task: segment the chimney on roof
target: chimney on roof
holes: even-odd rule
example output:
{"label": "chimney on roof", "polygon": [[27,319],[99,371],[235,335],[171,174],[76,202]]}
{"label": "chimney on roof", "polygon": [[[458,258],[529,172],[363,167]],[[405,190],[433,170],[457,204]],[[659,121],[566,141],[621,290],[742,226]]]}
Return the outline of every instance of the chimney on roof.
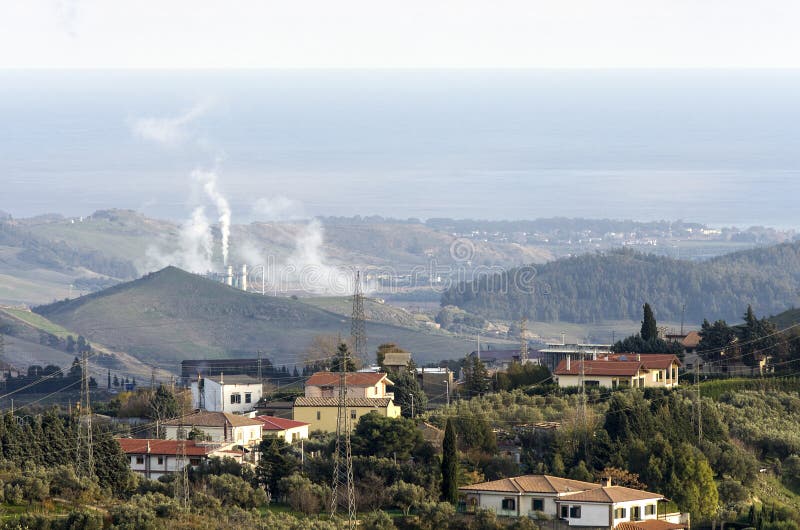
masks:
{"label": "chimney on roof", "polygon": [[611,477],[603,477],[602,480],[602,486],[605,487],[611,487],[612,485],[612,481]]}
{"label": "chimney on roof", "polygon": [[571,368],[571,355],[569,354],[567,354],[566,359],[566,369],[568,372]]}
{"label": "chimney on roof", "polygon": [[641,359],[641,354],[637,354],[637,361],[639,361],[640,363]]}
{"label": "chimney on roof", "polygon": [[147,453],[149,454],[151,451],[150,442],[148,439],[147,444]]}

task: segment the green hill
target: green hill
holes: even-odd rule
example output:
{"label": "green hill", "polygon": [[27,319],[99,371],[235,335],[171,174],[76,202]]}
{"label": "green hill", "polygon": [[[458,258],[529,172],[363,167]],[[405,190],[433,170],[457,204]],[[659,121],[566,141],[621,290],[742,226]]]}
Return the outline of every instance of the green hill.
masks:
{"label": "green hill", "polygon": [[468,311],[490,318],[515,320],[524,315],[535,321],[562,321],[584,323],[608,320],[640,319],[642,303],[650,302],[656,310],[659,320],[680,321],[684,304],[686,322],[700,322],[704,318],[738,321],[749,303],[759,314],[774,314],[797,304],[800,291],[800,241],[733,253],[702,262],[688,261],[625,250],[621,250],[562,259],[534,267],[516,268],[455,286],[443,295],[441,304],[458,306]]}
{"label": "green hill", "polygon": [[[144,361],[156,363],[163,368],[177,372],[181,359],[253,355],[259,350],[271,357],[273,363],[290,365],[302,360],[302,355],[314,336],[320,334],[349,335],[350,322],[347,316],[315,307],[301,300],[247,293],[173,267],[168,267],[131,282],[120,284],[96,293],[35,308],[36,312],[54,322],[80,332],[89,339],[130,353]],[[368,344],[371,351],[381,342],[395,342],[412,351],[418,363],[460,356],[470,348],[467,342],[442,332],[416,329],[373,321],[367,321]]]}

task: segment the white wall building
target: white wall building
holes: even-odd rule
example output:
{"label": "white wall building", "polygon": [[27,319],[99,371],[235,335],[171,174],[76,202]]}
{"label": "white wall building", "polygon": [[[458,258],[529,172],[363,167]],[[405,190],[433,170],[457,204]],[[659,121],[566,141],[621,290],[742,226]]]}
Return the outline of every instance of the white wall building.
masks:
{"label": "white wall building", "polygon": [[263,423],[258,420],[225,412],[197,411],[187,416],[177,418],[163,422],[165,437],[169,440],[178,440],[178,431],[184,431],[183,437],[195,429],[203,432],[207,441],[221,443],[232,443],[247,447],[256,446],[262,440],[262,429]]}
{"label": "white wall building", "polygon": [[221,374],[217,376],[211,376],[201,377],[191,382],[191,388],[193,408],[211,411],[241,413],[253,410],[257,402],[262,398],[263,386],[258,379],[245,375],[227,375]]}
{"label": "white wall building", "polygon": [[[224,444],[202,443],[191,440],[174,440],[121,438],[117,440],[128,459],[131,470],[153,480],[157,479],[161,476],[182,470],[183,465],[195,467],[202,465],[211,457],[229,457],[241,463],[243,459],[243,451],[234,449],[233,444]],[[185,444],[185,451],[186,459],[182,465],[178,455],[181,450],[180,444]]]}
{"label": "white wall building", "polygon": [[556,519],[571,527],[596,527],[613,529],[622,523],[638,523],[653,520],[663,524],[661,530],[676,530],[689,527],[690,514],[666,513],[666,500],[660,494],[619,486],[611,486],[609,480],[603,485],[543,475],[527,475],[476,484],[459,488],[464,497],[468,513],[478,508],[493,510],[499,515],[513,517],[544,517]]}

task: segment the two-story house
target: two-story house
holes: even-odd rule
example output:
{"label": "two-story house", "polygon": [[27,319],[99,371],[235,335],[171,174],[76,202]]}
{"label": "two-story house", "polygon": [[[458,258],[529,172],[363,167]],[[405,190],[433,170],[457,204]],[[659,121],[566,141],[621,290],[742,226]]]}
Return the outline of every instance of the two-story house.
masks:
{"label": "two-story house", "polygon": [[[258,420],[226,412],[196,411],[191,414],[165,421],[163,425],[166,439],[173,440],[182,439],[193,431],[203,433],[203,438],[207,441],[221,443],[232,443],[246,447],[256,446],[262,438],[263,423]],[[181,437],[177,436],[181,430]]]}
{"label": "two-story house", "polygon": [[225,375],[221,373],[216,376],[200,376],[191,382],[191,388],[193,408],[211,411],[240,413],[254,410],[256,403],[262,398],[263,386],[258,379],[247,375]]}
{"label": "two-story house", "polygon": [[[337,426],[339,391],[341,374],[333,372],[317,372],[308,379],[305,386],[305,396],[296,398],[293,408],[293,419],[310,424],[308,429],[335,433]],[[385,389],[392,384],[385,373],[375,372],[349,372],[345,374],[347,392],[346,403],[347,413],[346,420],[350,429],[354,428],[358,421],[363,415],[373,412],[392,418],[401,416],[400,407],[394,404],[394,395]]]}
{"label": "two-story house", "polygon": [[642,354],[610,354],[591,360],[572,360],[570,356],[560,362],[553,373],[560,387],[579,387],[582,379],[586,387],[623,388],[672,388],[678,386],[679,369],[682,363],[674,354]]}
{"label": "two-story house", "polygon": [[[128,459],[131,470],[150,479],[157,479],[161,476],[181,471],[185,465],[196,467],[203,465],[209,458],[216,457],[221,458],[225,457],[232,458],[240,463],[243,461],[243,451],[234,449],[233,444],[224,444],[201,442],[190,440],[137,439],[129,438],[120,438],[116,440]],[[180,456],[181,452],[185,456],[185,460]]]}

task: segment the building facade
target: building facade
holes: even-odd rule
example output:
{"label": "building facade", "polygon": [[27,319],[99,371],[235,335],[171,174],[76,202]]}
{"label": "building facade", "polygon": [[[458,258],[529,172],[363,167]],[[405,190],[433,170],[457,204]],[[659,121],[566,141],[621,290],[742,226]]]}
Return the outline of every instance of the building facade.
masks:
{"label": "building facade", "polygon": [[189,415],[164,422],[165,437],[169,440],[177,440],[187,435],[193,431],[202,432],[205,441],[220,443],[232,443],[246,447],[258,445],[262,438],[263,422],[254,419],[225,412],[197,411]]}
{"label": "building facade", "polygon": [[[393,394],[387,392],[387,386],[394,385],[385,372],[347,372],[346,376],[347,398],[394,398]],[[316,372],[305,382],[305,397],[339,397],[340,373],[332,372]]]}
{"label": "building facade", "polygon": [[[204,464],[209,458],[216,457],[221,458],[225,457],[232,458],[241,464],[243,460],[243,451],[235,449],[233,444],[225,444],[198,442],[193,440],[174,440],[121,438],[117,440],[128,460],[131,470],[147,478],[155,480],[164,475],[171,474],[182,470],[184,465],[198,467]],[[186,461],[178,457],[181,452],[185,453]],[[185,444],[185,449],[180,448],[181,444]]]}
{"label": "building facade", "polygon": [[273,436],[282,438],[288,443],[292,443],[309,437],[309,423],[272,416],[262,415],[254,418],[263,423],[262,432],[263,436]]}
{"label": "building facade", "polygon": [[[298,397],[294,403],[293,416],[295,421],[308,423],[310,431],[336,432],[337,428],[338,406],[338,398],[332,397]],[[365,415],[373,412],[391,418],[401,417],[400,407],[394,404],[392,398],[347,398],[346,403],[348,424],[351,430],[357,425],[359,419]]]}
{"label": "building facade", "polygon": [[678,386],[681,363],[677,356],[670,354],[637,354],[609,354],[593,360],[572,360],[570,356],[561,361],[553,373],[560,387],[572,387],[581,386],[581,380],[586,387],[621,388],[672,388]]}
{"label": "building facade", "polygon": [[199,377],[191,382],[191,388],[193,408],[218,412],[228,412],[239,413],[251,411],[262,397],[263,386],[258,379],[245,375],[227,375],[221,374],[217,376]]}

